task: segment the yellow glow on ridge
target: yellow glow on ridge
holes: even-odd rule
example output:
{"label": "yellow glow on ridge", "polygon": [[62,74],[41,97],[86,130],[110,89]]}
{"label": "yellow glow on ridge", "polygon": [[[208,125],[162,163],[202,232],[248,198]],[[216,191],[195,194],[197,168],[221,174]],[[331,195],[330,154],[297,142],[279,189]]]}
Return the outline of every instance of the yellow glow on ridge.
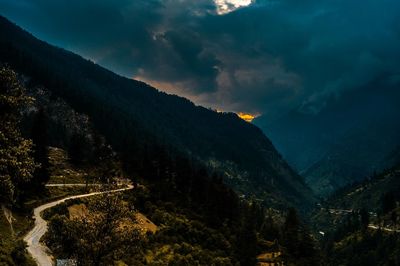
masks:
{"label": "yellow glow on ridge", "polygon": [[248,122],[252,122],[253,119],[256,118],[256,115],[249,114],[247,113],[240,112],[236,114],[242,119]]}

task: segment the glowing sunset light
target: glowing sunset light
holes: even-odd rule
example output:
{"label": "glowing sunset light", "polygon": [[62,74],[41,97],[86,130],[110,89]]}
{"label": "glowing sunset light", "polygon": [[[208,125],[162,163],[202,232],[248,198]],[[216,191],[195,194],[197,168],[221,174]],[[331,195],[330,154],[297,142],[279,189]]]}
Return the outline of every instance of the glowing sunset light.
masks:
{"label": "glowing sunset light", "polygon": [[236,114],[242,119],[248,122],[252,122],[255,117],[256,119],[257,115],[256,115],[245,113],[240,112]]}

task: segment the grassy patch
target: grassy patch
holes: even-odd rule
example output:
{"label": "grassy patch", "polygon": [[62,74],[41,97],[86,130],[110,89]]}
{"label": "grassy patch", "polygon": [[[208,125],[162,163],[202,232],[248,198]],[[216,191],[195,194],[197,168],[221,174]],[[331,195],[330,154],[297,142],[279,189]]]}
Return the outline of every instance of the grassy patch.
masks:
{"label": "grassy patch", "polygon": [[0,265],[36,265],[26,252],[24,243],[22,239],[26,232],[30,229],[32,222],[29,214],[23,213],[13,212],[13,216],[15,219],[13,223],[14,236],[11,231],[10,226],[4,215],[1,209],[0,218]]}

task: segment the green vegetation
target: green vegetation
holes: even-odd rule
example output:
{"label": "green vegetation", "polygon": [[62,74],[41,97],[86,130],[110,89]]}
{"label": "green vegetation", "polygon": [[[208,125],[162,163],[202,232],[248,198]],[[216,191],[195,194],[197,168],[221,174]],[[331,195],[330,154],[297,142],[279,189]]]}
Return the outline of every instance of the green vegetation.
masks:
{"label": "green vegetation", "polygon": [[[112,246],[112,256],[101,260],[100,265],[114,263],[124,263],[128,265],[238,265],[254,265],[258,254],[271,250],[284,252],[282,259],[290,265],[318,265],[320,259],[313,238],[307,237],[309,233],[301,223],[295,211],[290,210],[284,226],[276,226],[273,232],[276,236],[275,243],[282,243],[267,248],[265,238],[271,237],[267,228],[274,227],[269,221],[264,220],[265,214],[261,208],[243,203],[241,209],[244,213],[238,213],[237,221],[227,220],[218,226],[215,221],[207,221],[201,214],[183,206],[172,198],[168,201],[161,201],[153,197],[154,187],[150,190],[142,186],[131,192],[125,192],[117,205],[123,209],[129,206],[134,206],[159,227],[154,233],[148,232],[144,235],[128,238],[132,241],[128,246],[136,252],[121,252],[124,248],[124,243]],[[50,220],[50,230],[45,239],[58,258],[74,258],[84,265],[93,265],[93,256],[87,256],[101,248],[103,243],[96,241],[98,234],[94,228],[92,216],[98,217],[95,228],[103,228],[101,218],[109,212],[110,206],[102,209],[94,206],[99,203],[98,199],[90,199],[69,201],[46,212],[45,218]],[[86,205],[90,215],[85,214],[79,218],[68,218],[68,206],[76,206],[82,203]],[[100,233],[106,233],[111,235],[103,235],[101,239],[113,239],[113,231],[104,231]],[[121,217],[114,217],[113,222],[116,229]],[[79,228],[83,225],[87,233],[81,232]],[[102,255],[111,254],[103,251]],[[131,212],[130,219],[135,216]],[[93,241],[86,241],[87,237]]]}
{"label": "green vegetation", "polygon": [[[71,221],[64,216],[67,209],[57,208],[47,218],[51,218],[50,231],[47,241],[57,255],[81,259],[81,264],[120,262],[129,265],[179,263],[185,265],[236,265],[254,265],[258,254],[266,251],[265,241],[272,238],[278,243],[286,244],[282,224],[276,224],[257,201],[242,199],[224,183],[224,179],[239,183],[251,176],[261,178],[260,173],[267,174],[263,178],[268,191],[274,200],[274,206],[296,205],[303,206],[302,196],[312,200],[311,194],[303,193],[304,184],[276,153],[270,160],[277,160],[275,164],[264,169],[246,171],[249,167],[267,159],[256,151],[253,144],[244,144],[241,137],[248,135],[250,139],[258,139],[258,144],[275,153],[273,147],[258,130],[231,115],[222,115],[195,107],[186,101],[159,94],[147,87],[142,88],[145,97],[165,97],[168,106],[172,105],[185,110],[193,116],[187,128],[195,127],[196,137],[180,136],[186,130],[168,128],[149,130],[150,125],[143,122],[131,124],[132,116],[121,115],[121,110],[112,102],[102,105],[97,92],[91,91],[90,97],[95,96],[96,104],[79,102],[86,97],[66,98],[75,108],[86,111],[90,116],[84,117],[71,109],[60,97],[62,91],[55,91],[57,96],[49,96],[45,88],[36,89],[35,77],[28,85],[37,100],[34,112],[25,114],[23,127],[28,136],[34,139],[36,150],[34,156],[39,163],[39,171],[45,174],[34,180],[36,185],[22,191],[30,191],[20,203],[28,211],[41,202],[72,193],[80,193],[76,188],[43,188],[44,182],[68,182],[72,179],[76,182],[110,182],[109,177],[126,175],[146,187],[143,191],[139,189],[125,199],[129,210],[133,205],[159,226],[154,234],[148,233],[144,239],[127,234],[128,238],[124,238],[118,230],[118,222],[127,218],[125,210],[116,210],[114,218],[100,219],[108,207],[96,212],[96,201],[90,207],[96,218]],[[223,168],[210,167],[208,159],[203,157],[210,145],[215,145],[215,158],[229,162],[229,177]],[[215,139],[211,129],[200,128],[191,122],[204,120],[216,124],[211,128],[223,130],[216,135],[224,135],[226,131],[238,132],[233,136]],[[100,68],[90,64],[93,73],[99,71],[109,78],[109,82],[128,88],[136,82],[121,80]],[[52,79],[38,67],[33,73],[31,68],[26,69],[28,74],[32,74],[45,84]],[[71,89],[70,84],[82,89],[82,84],[66,79],[67,87],[49,84],[51,88]],[[167,143],[160,141],[160,131],[167,136],[175,132],[178,138]],[[293,260],[297,255],[284,251],[287,261]],[[316,255],[304,254],[304,265]],[[47,147],[55,143],[67,151],[68,155],[60,149]],[[240,154],[248,152],[247,160],[241,159],[237,152],[240,147]],[[239,172],[243,173],[243,180],[234,180]],[[279,178],[274,178],[281,175],[286,179],[288,186]],[[108,143],[112,144],[120,152],[116,154]],[[112,131],[104,125],[106,120],[111,124]],[[247,184],[251,187],[259,182],[254,180]],[[105,239],[113,239],[117,245],[112,245]],[[305,231],[299,227],[299,236],[303,236]],[[194,142],[194,140],[210,140],[206,143]],[[291,193],[276,193],[282,189]],[[97,233],[96,228],[108,229]],[[231,146],[227,152],[223,145]],[[74,130],[57,130],[64,127]],[[64,79],[53,72],[57,79]],[[295,240],[302,243],[304,237]],[[99,106],[103,106],[105,110],[98,110]],[[182,122],[173,121],[174,126]],[[114,111],[106,112],[111,106]],[[119,211],[126,216],[118,216]],[[197,151],[190,154],[190,149]],[[84,65],[88,63],[77,60]],[[130,252],[123,251],[130,248]]]}
{"label": "green vegetation", "polygon": [[[31,210],[42,203],[75,194],[82,194],[98,187],[89,185],[101,183],[112,186],[125,177],[135,183],[135,189],[123,193],[69,201],[47,211],[44,217],[50,221],[45,241],[56,257],[76,259],[80,265],[255,265],[258,260],[273,260],[296,266],[331,265],[395,265],[399,264],[399,240],[396,231],[399,227],[400,199],[399,168],[391,169],[364,182],[338,191],[313,214],[313,232],[323,231],[318,240],[302,220],[314,197],[300,176],[293,172],[258,129],[240,120],[234,114],[219,114],[194,105],[186,100],[161,93],[142,83],[122,78],[77,56],[43,43],[0,18],[1,34],[10,33],[10,38],[0,39],[0,59],[8,61],[21,72],[31,76],[26,84],[30,97],[26,96],[17,74],[7,67],[1,67],[0,83],[1,87],[0,102],[0,193],[3,212],[0,216],[0,263],[7,265],[22,265],[31,263],[21,238],[31,225]],[[144,234],[137,221],[138,211],[156,225]],[[45,187],[46,182],[87,184],[77,187]],[[68,207],[84,206],[80,215],[70,218]]]}
{"label": "green vegetation", "polygon": [[377,229],[367,229],[359,220],[351,222],[354,217],[352,219],[348,219],[346,223],[341,226],[338,230],[324,240],[324,249],[327,265],[352,265],[356,266],[379,265],[399,265],[400,261],[400,234]]}
{"label": "green vegetation", "polygon": [[127,204],[122,201],[119,196],[111,195],[105,195],[103,196],[97,196],[92,199],[86,200],[88,212],[84,217],[72,219],[67,219],[65,216],[55,215],[50,219],[50,229],[48,233],[47,242],[48,246],[52,248],[53,252],[64,258],[73,258],[77,259],[80,265],[110,265],[126,256],[126,254],[133,254],[137,252],[137,248],[140,244],[141,235],[138,229],[132,225],[136,223],[134,213]]}
{"label": "green vegetation", "polygon": [[26,233],[31,225],[30,219],[23,213],[13,212],[12,214],[14,219],[12,224],[13,232],[11,230],[10,225],[6,218],[2,210],[1,209],[0,218],[0,266],[6,266],[35,265],[35,263],[27,256],[25,248],[25,244],[22,240],[23,235]]}
{"label": "green vegetation", "polygon": [[399,193],[399,166],[397,166],[359,184],[347,187],[337,192],[323,204],[323,208],[317,211],[312,218],[315,231],[322,231],[326,234],[320,237],[320,242],[327,265],[398,265],[400,262],[400,238],[399,234],[400,222],[398,218],[400,211],[398,205],[400,200]]}
{"label": "green vegetation", "polygon": [[[18,71],[30,77],[29,87],[45,87],[54,99],[61,98],[75,110],[89,117],[95,131],[104,136],[109,144],[122,156],[122,160],[127,168],[136,169],[141,168],[148,152],[152,153],[156,150],[164,150],[165,153],[183,156],[210,166],[218,165],[219,171],[231,174],[224,177],[224,181],[236,190],[248,196],[255,195],[260,198],[271,194],[269,198],[262,198],[266,204],[283,207],[291,205],[301,208],[309,207],[315,199],[301,177],[294,172],[281,157],[270,142],[258,128],[230,113],[220,113],[198,106],[183,98],[165,94],[141,82],[119,76],[93,63],[67,51],[51,46],[36,39],[4,18],[0,18],[0,60],[7,62]],[[53,146],[68,148],[72,160],[83,161],[85,155],[78,150],[85,150],[82,146],[86,133],[78,130],[65,137],[64,146],[57,145]]]}
{"label": "green vegetation", "polygon": [[50,177],[49,170],[48,134],[47,130],[48,126],[47,127],[48,119],[47,114],[42,107],[35,115],[33,122],[32,130],[31,134],[34,147],[34,160],[40,165],[35,170],[34,174],[34,178],[39,187],[43,187],[44,184],[48,182]]}
{"label": "green vegetation", "polygon": [[0,202],[3,204],[14,204],[22,195],[24,191],[22,188],[28,184],[32,179],[36,165],[32,156],[32,141],[23,138],[20,133],[19,124],[21,117],[20,113],[31,99],[24,94],[24,90],[17,78],[16,73],[9,68],[4,66],[0,66],[0,82],[1,86],[0,97],[0,159],[1,163],[0,168]]}
{"label": "green vegetation", "polygon": [[49,157],[50,165],[49,170],[51,174],[50,178],[49,183],[55,184],[72,183],[76,183],[80,184],[84,183],[87,179],[85,177],[86,173],[83,168],[76,167],[70,163],[68,156],[66,151],[60,148],[50,147],[49,150]]}
{"label": "green vegetation", "polygon": [[[17,74],[8,67],[0,65],[0,118],[1,122],[0,127],[0,201],[1,206],[0,219],[0,265],[31,265],[32,261],[27,256],[24,243],[22,237],[32,225],[31,217],[31,210],[41,203],[72,194],[80,194],[88,190],[84,188],[56,187],[45,188],[44,185],[52,174],[54,181],[58,181],[57,176],[61,170],[68,174],[63,177],[63,181],[71,182],[70,180],[78,181],[82,180],[77,173],[83,170],[75,170],[64,160],[62,151],[51,148],[50,157],[50,162],[47,144],[47,134],[46,115],[42,109],[35,114],[32,120],[32,130],[28,130],[33,141],[23,136],[21,128],[22,115],[28,107],[32,105],[34,99],[28,96]],[[62,164],[66,167],[58,167]]]}
{"label": "green vegetation", "polygon": [[9,209],[19,205],[26,194],[25,188],[32,182],[33,175],[36,165],[32,156],[32,142],[22,137],[19,127],[19,122],[21,118],[21,112],[31,99],[25,95],[24,89],[18,80],[16,73],[6,66],[0,66],[0,168],[0,202],[1,206],[0,221],[0,261],[1,265],[17,265],[30,264],[29,260],[26,256],[25,245],[20,239],[30,223],[22,211],[21,216],[14,213]]}

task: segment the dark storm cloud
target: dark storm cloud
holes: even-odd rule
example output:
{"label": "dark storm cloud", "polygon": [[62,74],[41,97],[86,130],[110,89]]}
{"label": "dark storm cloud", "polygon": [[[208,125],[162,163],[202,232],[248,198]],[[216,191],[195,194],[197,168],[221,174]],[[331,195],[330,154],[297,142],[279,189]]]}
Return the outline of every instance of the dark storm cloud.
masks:
{"label": "dark storm cloud", "polygon": [[[230,95],[235,98],[234,102],[246,110],[245,106],[252,107],[267,113],[280,112],[287,108],[303,102],[323,104],[326,97],[330,94],[364,85],[385,72],[399,72],[399,50],[400,44],[398,26],[400,11],[400,4],[396,1],[366,1],[355,3],[355,1],[300,1],[269,1],[262,1],[252,7],[239,10],[222,17],[214,17],[206,21],[205,34],[218,44],[231,54],[219,52],[227,57],[223,62],[231,62],[226,69],[231,77],[230,81],[235,87]],[[242,82],[233,75],[243,68],[248,69],[246,82]]]}
{"label": "dark storm cloud", "polygon": [[249,6],[224,15],[218,15],[214,2],[210,0],[187,1],[125,0],[116,1],[106,0],[62,0],[58,1],[44,0],[18,1],[0,0],[0,12],[41,38],[82,54],[105,66],[126,76],[139,78],[173,92],[179,92],[202,104],[220,109],[258,113],[274,116],[300,104],[314,105],[316,109],[323,104],[326,96],[363,85],[383,74],[400,73],[400,2],[396,0],[367,0],[363,1],[327,0],[258,0]]}

